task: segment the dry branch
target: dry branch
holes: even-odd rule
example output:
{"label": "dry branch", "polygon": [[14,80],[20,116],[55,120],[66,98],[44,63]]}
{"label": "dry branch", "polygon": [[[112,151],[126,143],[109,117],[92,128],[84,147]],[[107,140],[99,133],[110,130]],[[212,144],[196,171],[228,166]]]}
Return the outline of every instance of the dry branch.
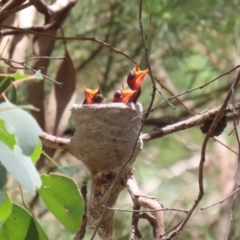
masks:
{"label": "dry branch", "polygon": [[133,203],[134,205],[133,209],[134,211],[132,215],[132,227],[130,235],[129,240],[135,240],[137,236],[137,238],[142,238],[142,236],[138,228],[139,214],[139,212],[135,212],[136,210],[138,211],[140,210],[140,206],[137,204]]}
{"label": "dry branch", "polygon": [[19,11],[19,6],[20,8],[21,4],[25,2],[27,0],[17,0],[19,1],[13,0],[12,0],[8,1],[8,2],[4,4],[4,6],[0,8],[0,23],[7,17],[16,12]]}
{"label": "dry branch", "polygon": [[39,26],[28,28],[23,29],[7,25],[1,24],[0,25],[1,28],[13,29],[11,30],[1,30],[0,34],[2,35],[0,36],[5,36],[23,33],[30,34],[37,36],[47,37],[51,39],[60,40],[79,40],[95,42],[106,47],[112,51],[125,57],[131,61],[132,62],[136,64],[136,61],[133,59],[127,54],[121,50],[116,48],[105,42],[101,40],[94,37],[68,37],[54,36],[50,34],[43,33],[50,29],[54,28],[53,27],[52,25],[48,24],[41,26]]}
{"label": "dry branch", "polygon": [[[143,142],[147,142],[179,131],[185,130],[192,127],[197,126],[207,120],[210,119],[217,114],[220,109],[220,106],[219,106],[212,109],[205,111],[204,112],[185,120],[182,121],[175,124],[170,125],[155,131],[148,133],[143,133],[141,136]],[[40,137],[43,143],[43,145],[51,148],[60,149],[64,149],[68,151],[69,151],[69,141],[70,140],[59,137],[54,136],[47,133],[43,133]],[[224,114],[230,113],[233,109],[233,105],[229,104],[223,111]],[[240,109],[240,103],[236,103],[234,106],[234,109]]]}
{"label": "dry branch", "polygon": [[71,141],[68,139],[63,138],[54,136],[44,132],[40,135],[40,138],[42,142],[42,144],[46,147],[57,149],[63,149],[67,151],[70,151],[69,142]]}
{"label": "dry branch", "polygon": [[[153,210],[159,210],[163,208],[160,202],[155,198],[141,195],[138,185],[132,173],[129,173],[125,175],[126,179],[126,185],[134,203],[134,205],[140,206],[146,208]],[[163,212],[161,211],[156,211],[151,213],[151,216],[146,213],[143,215],[138,216],[142,218],[148,219],[151,224],[153,228],[153,235],[155,240],[161,239],[161,236],[165,233],[164,228]]]}
{"label": "dry branch", "polygon": [[[189,118],[189,119],[181,121],[177,123],[167,126],[155,131],[148,133],[142,134],[142,140],[145,142],[158,138],[183,130],[196,126],[206,121],[207,120],[211,120],[213,116],[217,116],[215,115],[220,111],[221,107],[222,106],[219,106],[212,109],[208,110],[207,110],[195,116]],[[226,113],[232,112],[233,109],[240,109],[240,103],[237,103],[233,105],[232,104],[228,104],[223,110],[223,115],[228,114]]]}
{"label": "dry branch", "polygon": [[46,3],[42,0],[29,0],[32,5],[34,5],[38,12],[43,14],[45,17],[45,23],[48,23],[51,15],[52,13],[52,12]]}

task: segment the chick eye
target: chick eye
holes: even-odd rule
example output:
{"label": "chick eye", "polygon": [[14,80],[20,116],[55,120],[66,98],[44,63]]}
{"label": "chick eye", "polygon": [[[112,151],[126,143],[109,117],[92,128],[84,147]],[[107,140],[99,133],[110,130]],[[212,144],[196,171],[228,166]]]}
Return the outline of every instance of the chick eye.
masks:
{"label": "chick eye", "polygon": [[132,80],[134,77],[134,70],[133,70],[129,72],[128,77],[127,75],[128,80]]}

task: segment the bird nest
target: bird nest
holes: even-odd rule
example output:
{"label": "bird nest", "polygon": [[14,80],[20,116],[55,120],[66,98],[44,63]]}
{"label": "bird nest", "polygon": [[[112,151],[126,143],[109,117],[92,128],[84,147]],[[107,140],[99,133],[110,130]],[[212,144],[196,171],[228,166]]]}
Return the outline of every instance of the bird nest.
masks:
{"label": "bird nest", "polygon": [[86,165],[92,174],[98,173],[104,170],[117,169],[123,165],[128,160],[128,167],[133,163],[143,146],[143,142],[139,136],[139,132],[141,128],[142,114],[142,105],[138,103],[136,104],[131,103],[127,104],[117,103],[111,103],[107,104],[100,104],[82,105],[74,104],[71,110],[76,129],[74,135],[70,141],[70,145],[74,153],[74,155]]}

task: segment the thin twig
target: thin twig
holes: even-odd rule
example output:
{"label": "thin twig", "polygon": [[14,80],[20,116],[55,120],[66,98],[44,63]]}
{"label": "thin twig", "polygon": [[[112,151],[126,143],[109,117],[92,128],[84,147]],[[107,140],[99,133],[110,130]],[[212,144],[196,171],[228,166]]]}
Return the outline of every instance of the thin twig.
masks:
{"label": "thin twig", "polygon": [[150,212],[166,211],[174,211],[188,213],[188,210],[173,208],[164,208],[149,210],[134,210],[136,209],[131,210],[123,209],[108,207],[104,205],[102,206],[110,210],[117,212],[127,212],[131,213],[136,212],[141,213],[139,212],[144,212],[148,213],[148,212],[152,213]]}
{"label": "thin twig", "polygon": [[[20,62],[14,60],[1,57],[0,58],[0,59],[4,61],[5,63],[10,64],[10,62],[12,62],[20,65],[24,67],[24,69],[27,69],[35,73],[37,73],[39,70],[34,69],[30,67],[25,64],[26,61]],[[62,83],[58,82],[55,80],[49,77],[44,74],[40,73],[41,76],[55,83],[55,84],[62,85]],[[43,58],[51,58],[49,57],[44,57],[46,56],[42,57]],[[11,67],[15,68],[14,66],[10,65]],[[41,58],[41,56],[37,57],[40,58]],[[30,59],[29,60],[30,62]]]}
{"label": "thin twig", "polygon": [[5,5],[0,8],[0,21],[1,23],[4,19],[12,14],[13,14],[28,7],[32,5],[33,4],[28,2],[25,4],[21,4],[26,0],[22,0],[14,1],[16,0],[11,0],[9,1],[5,4]]}
{"label": "thin twig", "polygon": [[66,58],[64,57],[58,57],[44,56],[35,56],[37,57],[33,57],[28,59],[21,63],[21,64],[26,63],[33,60],[40,59],[48,59],[61,60]]}
{"label": "thin twig", "polygon": [[198,178],[199,190],[198,196],[185,218],[178,228],[174,230],[170,233],[168,237],[164,238],[167,240],[171,239],[177,235],[184,227],[193,213],[196,208],[203,197],[204,195],[204,186],[203,182],[204,178],[203,170],[204,166],[206,151],[208,141],[218,122],[222,117],[229,101],[240,80],[240,71],[239,71],[237,76],[231,87],[228,92],[226,98],[225,98],[223,103],[215,117],[207,134],[203,142],[201,152],[201,158],[199,164],[199,174]]}
{"label": "thin twig", "polygon": [[[240,141],[238,131],[237,129],[238,121],[235,117],[234,119],[234,132],[236,136],[238,149],[237,169],[236,180],[236,185],[237,191],[240,187]],[[233,212],[235,207],[237,195],[237,194],[236,190],[235,193],[233,195],[233,200],[231,209],[229,212],[229,219],[226,230],[225,237],[226,240],[228,239],[228,236],[230,232],[230,229],[233,218]],[[234,94],[236,89],[234,88],[232,88],[232,98],[234,104]],[[236,110],[233,106],[234,116],[236,116]]]}
{"label": "thin twig", "polygon": [[208,205],[210,206],[200,208],[201,210],[205,210],[210,208],[219,204],[222,204],[223,203],[234,195],[238,192],[240,191],[240,188],[239,188],[236,190],[227,197],[220,201],[211,205]]}
{"label": "thin twig", "polygon": [[[144,196],[140,194],[140,190],[136,181],[132,173],[127,173],[125,176],[126,181],[126,185],[128,189],[130,195],[134,204],[134,205],[138,205],[145,208],[153,209],[154,210],[159,209],[163,206],[161,204],[156,198]],[[154,239],[160,239],[160,236],[164,234],[165,230],[164,228],[164,224],[163,213],[159,211],[156,211],[151,213],[153,222],[152,226]],[[141,213],[144,214],[148,214],[146,213]]]}
{"label": "thin twig", "polygon": [[[129,55],[125,53],[121,50],[111,46],[111,45],[105,42],[93,37],[67,37],[55,36],[47,34],[44,34],[44,33],[31,30],[31,28],[27,28],[23,29],[7,25],[1,24],[0,27],[3,28],[8,28],[13,30],[17,32],[15,33],[20,32],[35,35],[39,36],[46,37],[57,40],[64,40],[62,39],[69,40],[79,40],[90,41],[95,42],[102,45],[119,54],[122,55],[128,59],[132,62],[136,64],[136,61],[132,59]],[[43,28],[42,26],[38,27],[38,28],[43,30]],[[3,31],[2,34],[3,37],[5,35]]]}
{"label": "thin twig", "polygon": [[[224,76],[228,75],[230,74],[238,68],[240,67],[240,65],[238,65],[236,66],[230,70],[222,74],[206,83],[202,85],[188,90],[173,96],[168,98],[167,101],[168,99],[168,101],[178,97],[186,94],[199,89],[202,89],[213,82],[223,77]],[[161,106],[167,102],[165,101],[152,108],[151,111],[151,112],[155,110],[157,108]]]}

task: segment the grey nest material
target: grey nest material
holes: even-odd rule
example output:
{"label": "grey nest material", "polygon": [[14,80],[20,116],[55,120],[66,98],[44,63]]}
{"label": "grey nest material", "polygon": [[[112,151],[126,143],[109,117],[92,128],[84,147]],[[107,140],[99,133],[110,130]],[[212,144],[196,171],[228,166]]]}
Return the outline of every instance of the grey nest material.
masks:
{"label": "grey nest material", "polygon": [[[98,173],[104,170],[112,170],[110,171],[118,170],[128,160],[128,167],[132,165],[139,153],[143,147],[143,143],[140,137],[138,139],[139,132],[141,128],[141,123],[143,116],[143,112],[142,105],[138,103],[136,104],[131,103],[127,104],[119,103],[110,103],[106,104],[96,104],[88,105],[74,104],[71,110],[76,129],[73,137],[71,138],[70,143],[71,148],[78,159],[84,162],[92,174]],[[136,140],[137,143],[133,153],[132,153]],[[128,159],[132,156],[130,160]]]}

